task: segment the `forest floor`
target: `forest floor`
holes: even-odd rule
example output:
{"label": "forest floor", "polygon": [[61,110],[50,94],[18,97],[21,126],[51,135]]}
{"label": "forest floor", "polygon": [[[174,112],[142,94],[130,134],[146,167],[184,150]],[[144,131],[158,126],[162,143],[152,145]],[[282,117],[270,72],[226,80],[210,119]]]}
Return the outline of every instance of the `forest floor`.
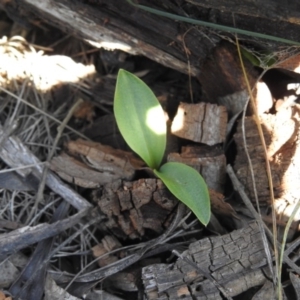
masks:
{"label": "forest floor", "polygon": [[[113,114],[113,98],[118,70],[122,68],[134,73],[149,85],[167,113],[170,122],[175,119],[180,104],[199,105],[203,98],[202,87],[196,79],[160,65],[144,57],[130,55],[121,51],[100,49],[51,27],[26,29],[7,18],[4,12],[0,12],[0,153],[1,160],[0,183],[0,258],[0,299],[143,299],[207,299],[232,299],[268,299],[263,296],[276,297],[271,283],[277,270],[271,266],[274,254],[262,231],[262,226],[243,193],[243,189],[231,176],[235,172],[243,184],[250,199],[255,199],[246,156],[243,151],[243,129],[249,139],[248,151],[254,158],[252,169],[258,182],[256,191],[260,200],[260,214],[267,225],[272,228],[272,215],[268,199],[269,191],[264,162],[264,154],[255,124],[249,113],[244,123],[235,121],[242,118],[240,113],[230,115],[219,127],[223,140],[216,146],[209,139],[208,146],[169,133],[166,157],[172,153],[180,153],[182,161],[197,165],[209,186],[213,212],[211,221],[206,228],[167,191],[161,182],[150,175],[142,168],[137,168],[130,180],[120,176],[114,181],[108,179],[109,173],[95,165],[103,163],[103,155],[115,155],[120,159],[130,150],[118,131]],[[260,112],[268,150],[273,163],[278,233],[281,242],[286,223],[296,204],[285,200],[295,196],[298,188],[298,139],[299,109],[296,95],[293,103],[279,108],[270,94],[255,97]],[[285,293],[291,299],[299,298],[299,274],[298,220],[297,214],[292,223],[283,260],[282,280]],[[212,129],[219,120],[215,117],[216,107],[206,103],[205,108]],[[192,123],[196,106],[183,106]],[[234,165],[234,171],[227,168],[230,179],[226,173],[226,164]],[[274,82],[271,75],[265,77],[265,82]],[[119,149],[121,154],[116,154],[112,148]],[[269,107],[260,108],[270,100]],[[99,143],[110,147],[102,149]]]}

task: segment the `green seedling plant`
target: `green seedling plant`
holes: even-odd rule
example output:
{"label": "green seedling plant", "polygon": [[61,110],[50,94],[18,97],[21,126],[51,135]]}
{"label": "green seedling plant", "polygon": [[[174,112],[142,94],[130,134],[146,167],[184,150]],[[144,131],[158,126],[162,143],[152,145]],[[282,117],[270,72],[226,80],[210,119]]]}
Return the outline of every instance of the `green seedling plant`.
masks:
{"label": "green seedling plant", "polygon": [[190,208],[202,224],[207,225],[210,219],[210,202],[208,188],[202,176],[193,168],[184,164],[175,162],[168,162],[162,165],[161,164],[166,148],[166,136],[167,130],[164,112],[159,102],[150,88],[140,79],[131,73],[121,69],[118,74],[114,100],[114,113],[119,130],[129,147],[140,156],[157,177],[163,182],[173,195]]}

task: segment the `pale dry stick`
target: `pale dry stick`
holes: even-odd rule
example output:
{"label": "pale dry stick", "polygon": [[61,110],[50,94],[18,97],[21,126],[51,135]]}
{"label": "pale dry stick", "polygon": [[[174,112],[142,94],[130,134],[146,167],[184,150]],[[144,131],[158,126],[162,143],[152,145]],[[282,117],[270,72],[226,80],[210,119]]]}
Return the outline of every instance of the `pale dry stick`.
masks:
{"label": "pale dry stick", "polygon": [[[53,156],[57,145],[62,134],[64,129],[72,116],[77,107],[83,102],[80,98],[73,106],[70,110],[65,118],[62,123],[58,126],[57,130],[57,134],[53,144],[51,150],[48,155],[47,161],[49,164]],[[46,182],[46,179],[48,171],[48,167],[44,166],[42,175],[38,190],[36,197],[36,200],[27,218],[27,224],[32,218],[33,214],[35,214],[37,210],[39,204],[43,198],[43,195]]]}
{"label": "pale dry stick", "polygon": [[[38,179],[42,176],[43,168],[39,165],[40,163],[39,159],[29,151],[29,149],[16,137],[11,136],[4,140],[2,147],[0,149],[0,156],[4,162],[8,165],[14,167],[26,165],[31,164],[35,164],[35,168],[32,168],[31,171]],[[89,207],[91,207],[91,204],[81,196],[73,190],[59,178],[50,171],[47,176],[46,183],[52,190],[63,198],[68,202],[74,207],[79,210]],[[30,170],[25,173],[23,172],[19,175],[24,176],[29,175]],[[0,138],[3,134],[3,128],[0,124]]]}
{"label": "pale dry stick", "polygon": [[80,220],[88,214],[91,210],[89,207],[78,212],[74,215],[65,219],[56,222],[51,224],[43,223],[33,227],[28,226],[24,226],[0,236],[0,261],[7,256],[36,243],[44,239],[52,237],[59,234],[64,231],[75,226]]}
{"label": "pale dry stick", "polygon": [[[24,103],[28,106],[32,108],[42,114],[46,116],[50,119],[54,121],[59,124],[63,123],[62,122],[56,118],[52,116],[40,109],[23,99],[16,95],[12,93],[6,89],[0,86],[0,90],[4,92],[17,100],[20,99],[20,101]],[[69,130],[71,131],[82,138],[89,141],[91,140],[78,131],[67,125],[65,127]]]}
{"label": "pale dry stick", "polygon": [[[13,168],[6,169],[0,170],[0,174],[10,172],[17,171],[19,170],[31,168],[36,166],[36,164],[29,164],[31,165],[20,166]],[[40,162],[39,165],[43,165],[46,163],[44,162]]]}
{"label": "pale dry stick", "polygon": [[[242,70],[248,91],[252,107],[254,113],[254,117],[258,130],[261,142],[263,147],[267,172],[268,179],[270,192],[270,196],[272,204],[273,230],[273,243],[275,258],[276,274],[278,278],[279,272],[278,258],[277,241],[277,230],[276,226],[275,203],[273,187],[272,177],[270,165],[267,152],[266,144],[261,124],[260,123],[255,102],[247,75],[244,65],[239,43],[237,36],[236,41],[237,49],[241,65]],[[244,123],[245,117],[245,113],[246,109],[244,109],[243,113],[242,124],[243,141],[244,143],[245,151],[250,169],[250,171],[252,182],[255,199],[258,211],[260,212],[258,197],[256,186],[255,178],[253,170],[252,163],[248,150]],[[266,237],[265,233],[263,229],[261,216],[258,220],[259,220],[259,226],[261,231],[263,242],[265,246],[265,252],[267,256],[269,267],[273,278],[273,282],[276,286],[276,281],[280,286],[280,279],[275,277],[272,266],[270,257],[271,257],[269,246],[266,242]],[[247,102],[245,106],[246,108]]]}

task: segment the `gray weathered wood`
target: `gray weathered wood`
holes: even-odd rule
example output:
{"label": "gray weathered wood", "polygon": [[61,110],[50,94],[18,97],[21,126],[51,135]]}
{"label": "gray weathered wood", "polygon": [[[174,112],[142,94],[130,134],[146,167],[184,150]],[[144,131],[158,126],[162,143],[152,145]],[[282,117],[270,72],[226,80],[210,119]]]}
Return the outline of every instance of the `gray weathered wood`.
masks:
{"label": "gray weathered wood", "polygon": [[[202,26],[195,26],[188,23],[180,22],[152,14],[130,5],[127,1],[113,0],[109,1],[99,0],[78,1],[58,0],[0,0],[0,6],[6,10],[10,16],[24,19],[28,22],[38,19],[57,27],[78,37],[90,40],[102,47],[116,47],[131,53],[144,55],[164,65],[194,76],[199,73],[199,68],[204,58],[210,53],[212,48],[227,34],[223,32],[217,32]],[[151,1],[147,0],[142,3],[147,6],[171,13],[204,21],[276,36],[300,42],[299,15],[298,4],[274,1],[255,1],[249,0],[242,4],[235,0],[231,0],[228,4],[221,0],[208,1],[186,0],[179,5],[170,0],[158,1]],[[269,47],[273,49],[279,49],[276,43],[244,36],[239,37],[256,42],[258,46]]]}
{"label": "gray weathered wood", "polygon": [[[11,136],[12,137],[6,137],[6,132],[0,124],[0,137],[2,138],[0,142],[2,147],[0,149],[0,158],[10,166],[15,168],[22,167],[29,165],[35,165],[31,168],[23,169],[18,170],[18,173],[23,176],[25,176],[31,173],[39,179],[41,178],[43,170],[41,163],[37,157],[31,153],[27,147],[21,142],[19,138]],[[64,183],[55,175],[50,171],[48,171],[46,179],[46,183],[51,189],[62,197],[68,202],[72,205],[79,210],[91,207],[90,203]]]}
{"label": "gray weathered wood", "polygon": [[2,259],[11,254],[16,252],[21,249],[25,248],[42,240],[56,235],[67,229],[72,227],[78,223],[81,218],[87,215],[89,209],[85,209],[70,217],[52,224],[40,224],[36,226],[32,227],[27,226],[13,231],[9,233],[6,233],[0,236],[0,258]]}
{"label": "gray weathered wood", "polygon": [[[223,299],[219,290],[218,285],[231,297],[235,296],[247,290],[252,287],[264,284],[267,280],[263,268],[266,264],[265,254],[260,232],[257,223],[250,223],[248,227],[238,230],[226,235],[216,237],[206,238],[190,244],[189,249],[182,253],[182,257],[189,260],[191,264],[180,258],[174,263],[169,265],[165,264],[153,265],[143,268],[142,277],[145,289],[146,299],[154,299],[158,300],[167,299],[174,300],[183,298],[200,300],[209,299]],[[193,264],[197,265],[197,269]]]}

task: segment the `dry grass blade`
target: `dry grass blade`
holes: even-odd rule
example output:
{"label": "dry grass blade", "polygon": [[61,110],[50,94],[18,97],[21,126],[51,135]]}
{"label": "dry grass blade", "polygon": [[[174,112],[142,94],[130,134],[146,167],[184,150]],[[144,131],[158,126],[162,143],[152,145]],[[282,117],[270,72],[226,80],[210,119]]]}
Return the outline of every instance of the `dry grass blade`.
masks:
{"label": "dry grass blade", "polygon": [[[279,273],[278,259],[277,240],[277,236],[276,219],[274,205],[275,202],[273,188],[271,170],[270,165],[268,159],[266,145],[261,125],[259,119],[255,103],[250,85],[248,80],[241,53],[238,40],[236,37],[237,48],[241,65],[249,95],[254,114],[255,119],[259,133],[260,138],[264,149],[268,180],[269,180],[270,195],[272,206],[273,228],[273,243],[275,258],[277,280],[273,271],[271,255],[271,252],[268,245],[262,219],[260,214],[256,215],[261,230],[263,241],[265,245],[265,249],[270,271],[272,275],[274,284],[280,281],[278,277]],[[245,112],[246,106],[243,114],[242,125],[244,146],[250,169],[255,199],[258,211],[259,211],[259,205],[258,196],[256,188],[255,178],[252,165],[251,159],[248,152],[247,147],[246,135],[244,126]]]}

